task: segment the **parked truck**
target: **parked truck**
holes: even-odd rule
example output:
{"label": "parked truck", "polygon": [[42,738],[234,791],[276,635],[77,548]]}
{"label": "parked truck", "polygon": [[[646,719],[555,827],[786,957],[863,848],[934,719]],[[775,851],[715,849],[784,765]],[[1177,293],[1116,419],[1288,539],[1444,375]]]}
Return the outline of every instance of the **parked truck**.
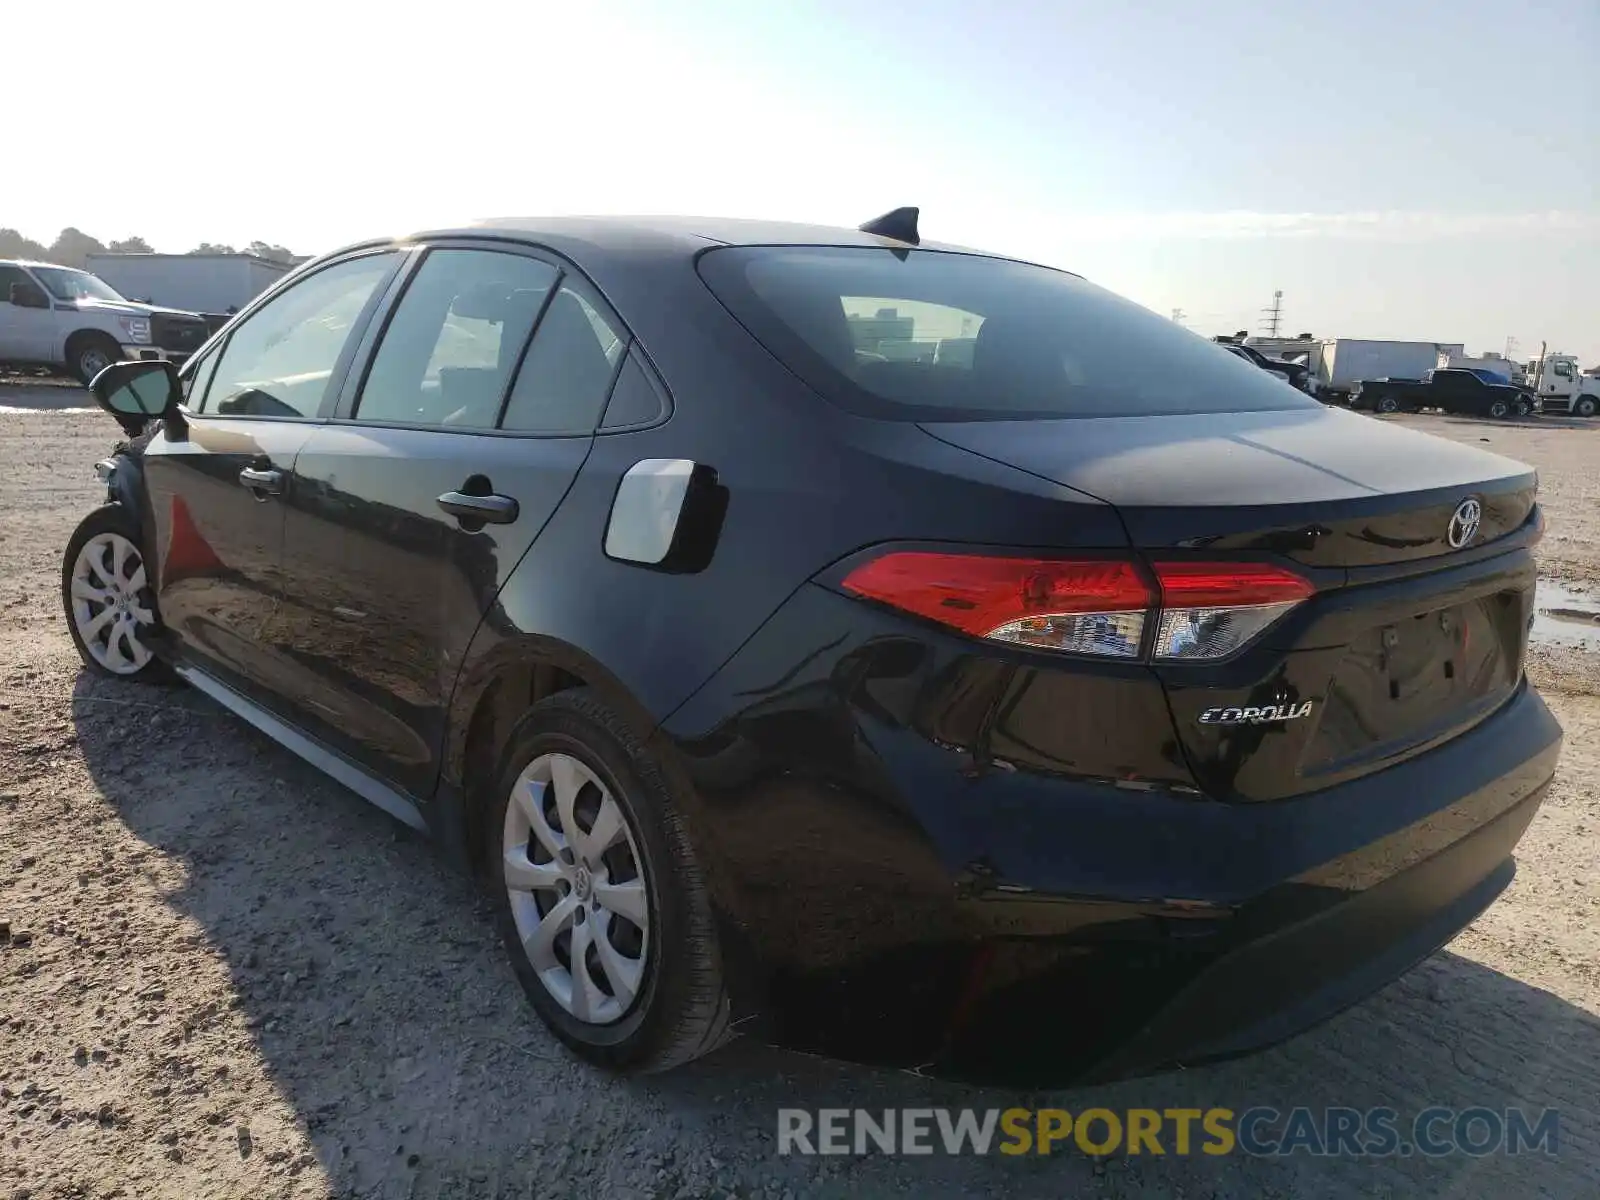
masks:
{"label": "parked truck", "polygon": [[212,329],[200,314],[130,301],[92,273],[58,265],[17,260],[0,260],[0,362],[28,366],[40,366],[71,374],[88,384],[101,369],[120,360],[163,358],[181,362],[207,341]]}
{"label": "parked truck", "polygon": [[1573,355],[1554,353],[1529,362],[1525,368],[1526,383],[1536,398],[1536,404],[1541,412],[1593,417],[1600,408],[1600,378],[1582,373],[1579,368],[1579,360]]}
{"label": "parked truck", "polygon": [[1414,412],[1423,409],[1437,409],[1449,413],[1496,418],[1523,417],[1533,412],[1534,400],[1528,392],[1517,385],[1501,382],[1498,376],[1485,372],[1487,379],[1475,369],[1434,369],[1421,380],[1388,379],[1362,382],[1356,385],[1351,400],[1352,407],[1381,413]]}
{"label": "parked truck", "polygon": [[1336,401],[1348,398],[1355,384],[1384,379],[1419,381],[1437,367],[1440,355],[1458,355],[1464,352],[1464,344],[1444,344],[1432,342],[1361,339],[1336,339],[1325,342],[1318,369],[1321,399]]}

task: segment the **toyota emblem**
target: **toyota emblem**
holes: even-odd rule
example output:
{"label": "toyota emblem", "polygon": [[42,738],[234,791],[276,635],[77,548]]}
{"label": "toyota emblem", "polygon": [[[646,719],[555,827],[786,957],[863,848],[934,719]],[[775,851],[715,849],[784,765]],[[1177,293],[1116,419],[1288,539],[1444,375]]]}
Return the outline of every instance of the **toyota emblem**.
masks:
{"label": "toyota emblem", "polygon": [[1447,536],[1450,547],[1454,549],[1461,549],[1470,543],[1476,535],[1480,527],[1482,511],[1480,502],[1473,497],[1462,501],[1455,510],[1448,525]]}

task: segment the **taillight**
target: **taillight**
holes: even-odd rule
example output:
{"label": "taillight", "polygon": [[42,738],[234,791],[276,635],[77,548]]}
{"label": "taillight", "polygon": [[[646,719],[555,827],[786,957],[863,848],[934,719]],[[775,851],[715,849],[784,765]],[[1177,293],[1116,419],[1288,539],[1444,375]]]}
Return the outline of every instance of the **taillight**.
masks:
{"label": "taillight", "polygon": [[1153,566],[1161,587],[1162,604],[1152,654],[1157,660],[1186,660],[1223,658],[1241,648],[1314,592],[1309,582],[1297,574],[1265,564],[1158,561]]}
{"label": "taillight", "polygon": [[1066,653],[1125,658],[1140,657],[1148,628],[1153,628],[1151,655],[1162,660],[1204,660],[1224,657],[1241,648],[1313,592],[1310,584],[1297,574],[1262,564],[1156,562],[1153,575],[1133,561],[1121,559],[1038,559],[912,551],[889,552],[854,569],[841,584],[847,592],[938,622],[976,637]]}

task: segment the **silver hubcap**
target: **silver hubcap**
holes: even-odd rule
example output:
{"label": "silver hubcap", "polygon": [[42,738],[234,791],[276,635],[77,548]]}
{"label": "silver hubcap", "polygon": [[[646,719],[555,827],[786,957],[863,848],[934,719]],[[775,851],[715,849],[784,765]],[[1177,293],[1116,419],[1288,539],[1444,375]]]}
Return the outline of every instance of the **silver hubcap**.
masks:
{"label": "silver hubcap", "polygon": [[80,364],[85,375],[92,378],[112,362],[104,353],[97,349],[90,349],[80,356]]}
{"label": "silver hubcap", "polygon": [[599,1025],[615,1022],[629,1010],[641,986],[649,950],[650,913],[642,857],[624,811],[597,776],[576,757],[553,752],[535,759],[520,773],[507,806],[503,832],[504,875],[512,914],[526,955],[548,993],[577,1020]]}
{"label": "silver hubcap", "polygon": [[85,542],[74,561],[70,586],[72,619],[82,641],[95,662],[114,674],[135,674],[148,663],[152,655],[142,636],[154,625],[154,615],[145,604],[146,574],[139,551],[127,538],[115,533],[102,533]]}

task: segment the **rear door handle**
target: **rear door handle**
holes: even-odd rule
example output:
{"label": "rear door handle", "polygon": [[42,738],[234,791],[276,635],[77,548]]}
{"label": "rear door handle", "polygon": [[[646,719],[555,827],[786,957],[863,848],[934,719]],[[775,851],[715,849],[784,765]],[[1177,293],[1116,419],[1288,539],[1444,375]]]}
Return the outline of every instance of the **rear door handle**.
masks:
{"label": "rear door handle", "polygon": [[283,471],[273,468],[258,468],[246,467],[239,472],[238,479],[243,486],[259,495],[276,495],[282,493],[284,476]]}
{"label": "rear door handle", "polygon": [[504,524],[515,522],[519,514],[519,503],[513,498],[497,494],[479,495],[450,491],[439,496],[436,501],[442,509],[460,520]]}

